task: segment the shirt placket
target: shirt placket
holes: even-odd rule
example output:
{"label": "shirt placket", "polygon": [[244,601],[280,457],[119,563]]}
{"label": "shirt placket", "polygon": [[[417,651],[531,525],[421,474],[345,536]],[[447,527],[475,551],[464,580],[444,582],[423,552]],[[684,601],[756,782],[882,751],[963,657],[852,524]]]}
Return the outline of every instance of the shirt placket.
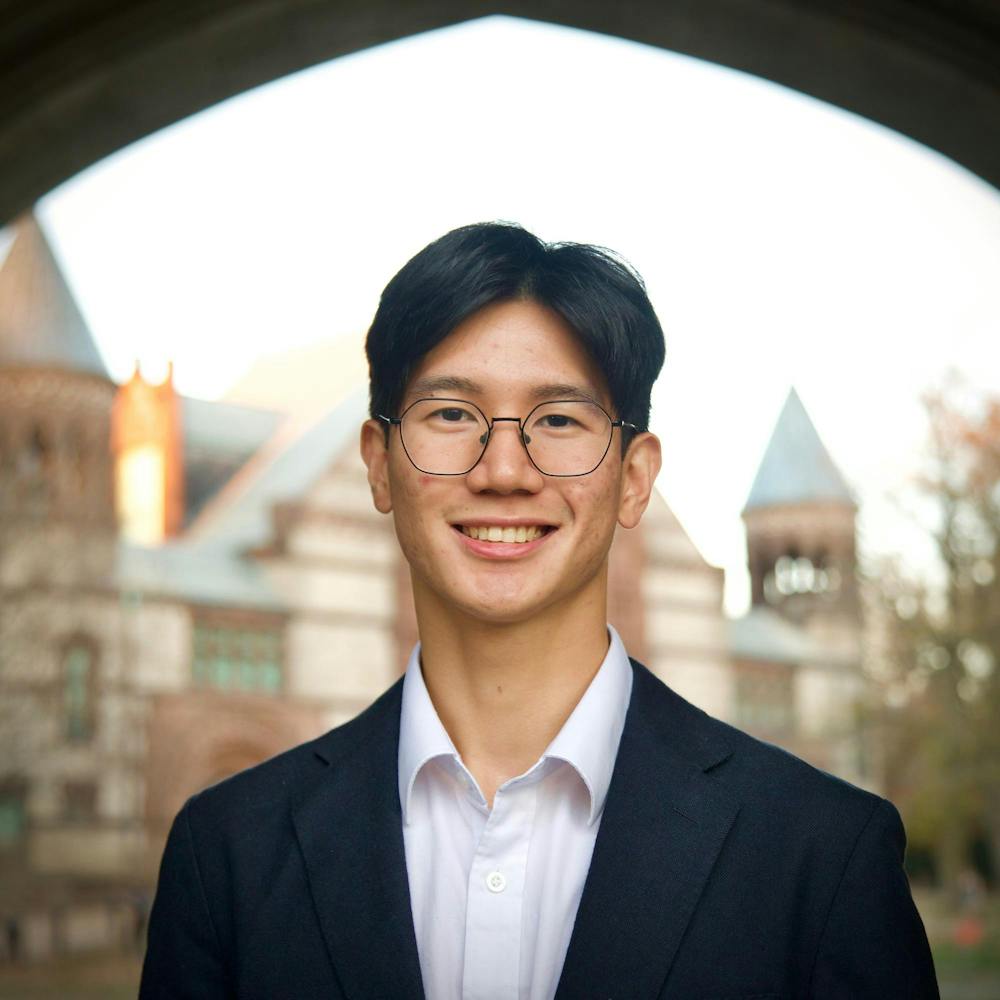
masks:
{"label": "shirt placket", "polygon": [[528,853],[537,799],[537,783],[512,783],[496,792],[493,807],[477,846],[469,876],[462,1000],[518,1000],[522,914]]}

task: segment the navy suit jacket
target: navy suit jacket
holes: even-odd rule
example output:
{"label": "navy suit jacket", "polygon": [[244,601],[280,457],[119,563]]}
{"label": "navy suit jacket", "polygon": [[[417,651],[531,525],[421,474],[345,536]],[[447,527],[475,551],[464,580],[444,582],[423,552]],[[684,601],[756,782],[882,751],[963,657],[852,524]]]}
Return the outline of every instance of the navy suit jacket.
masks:
{"label": "navy suit jacket", "polygon": [[[841,781],[704,714],[633,661],[633,691],[605,808],[558,988],[560,1000],[778,998],[920,999],[938,997],[931,955],[902,866],[905,838],[898,812],[888,801]],[[401,692],[399,681],[362,715],[327,734],[201,792],[188,800],[173,824],[163,856],[140,991],[140,998],[256,998],[260,1000],[423,998],[408,887],[396,774]]]}

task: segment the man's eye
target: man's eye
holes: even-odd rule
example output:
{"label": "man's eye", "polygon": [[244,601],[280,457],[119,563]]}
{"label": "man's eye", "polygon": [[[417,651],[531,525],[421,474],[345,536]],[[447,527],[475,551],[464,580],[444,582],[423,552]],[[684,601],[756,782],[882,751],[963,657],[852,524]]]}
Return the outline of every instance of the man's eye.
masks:
{"label": "man's eye", "polygon": [[554,428],[559,428],[570,427],[578,422],[572,417],[564,414],[552,413],[544,415],[539,422],[543,427]]}
{"label": "man's eye", "polygon": [[449,407],[440,409],[433,412],[432,416],[446,422],[460,422],[471,417],[468,411],[455,407]]}

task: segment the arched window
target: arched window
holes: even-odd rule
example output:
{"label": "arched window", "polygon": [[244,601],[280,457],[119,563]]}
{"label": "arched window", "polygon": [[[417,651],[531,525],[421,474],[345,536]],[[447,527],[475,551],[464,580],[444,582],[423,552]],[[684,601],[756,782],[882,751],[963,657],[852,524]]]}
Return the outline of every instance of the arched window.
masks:
{"label": "arched window", "polygon": [[24,452],[24,471],[29,475],[37,475],[47,467],[50,459],[50,446],[48,437],[40,425],[36,425],[29,432]]}
{"label": "arched window", "polygon": [[774,567],[773,579],[765,581],[765,592],[771,602],[776,603],[784,597],[792,594],[813,593],[825,593],[837,590],[840,585],[840,575],[835,566],[828,565],[828,557],[823,553],[813,559],[792,552],[778,558]]}
{"label": "arched window", "polygon": [[84,434],[80,428],[72,426],[66,431],[65,450],[65,457],[68,474],[67,478],[70,489],[76,492],[82,492],[86,482],[86,447]]}
{"label": "arched window", "polygon": [[63,692],[64,730],[66,739],[72,742],[86,742],[92,738],[94,727],[94,710],[93,697],[96,662],[95,645],[87,639],[75,638],[65,645],[63,655]]}
{"label": "arched window", "polygon": [[12,431],[0,419],[0,502],[12,495],[17,468]]}
{"label": "arched window", "polygon": [[45,429],[40,425],[28,426],[18,451],[17,466],[17,478],[20,484],[21,500],[29,504],[37,504],[41,510],[48,504],[51,493],[52,442]]}

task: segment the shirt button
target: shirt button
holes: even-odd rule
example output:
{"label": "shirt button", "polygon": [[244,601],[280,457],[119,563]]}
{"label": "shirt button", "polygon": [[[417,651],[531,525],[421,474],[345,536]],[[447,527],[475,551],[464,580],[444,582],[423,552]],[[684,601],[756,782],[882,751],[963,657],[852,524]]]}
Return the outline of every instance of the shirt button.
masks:
{"label": "shirt button", "polygon": [[504,891],[507,883],[505,876],[500,871],[493,871],[486,876],[486,884],[488,889],[494,893],[500,893]]}

